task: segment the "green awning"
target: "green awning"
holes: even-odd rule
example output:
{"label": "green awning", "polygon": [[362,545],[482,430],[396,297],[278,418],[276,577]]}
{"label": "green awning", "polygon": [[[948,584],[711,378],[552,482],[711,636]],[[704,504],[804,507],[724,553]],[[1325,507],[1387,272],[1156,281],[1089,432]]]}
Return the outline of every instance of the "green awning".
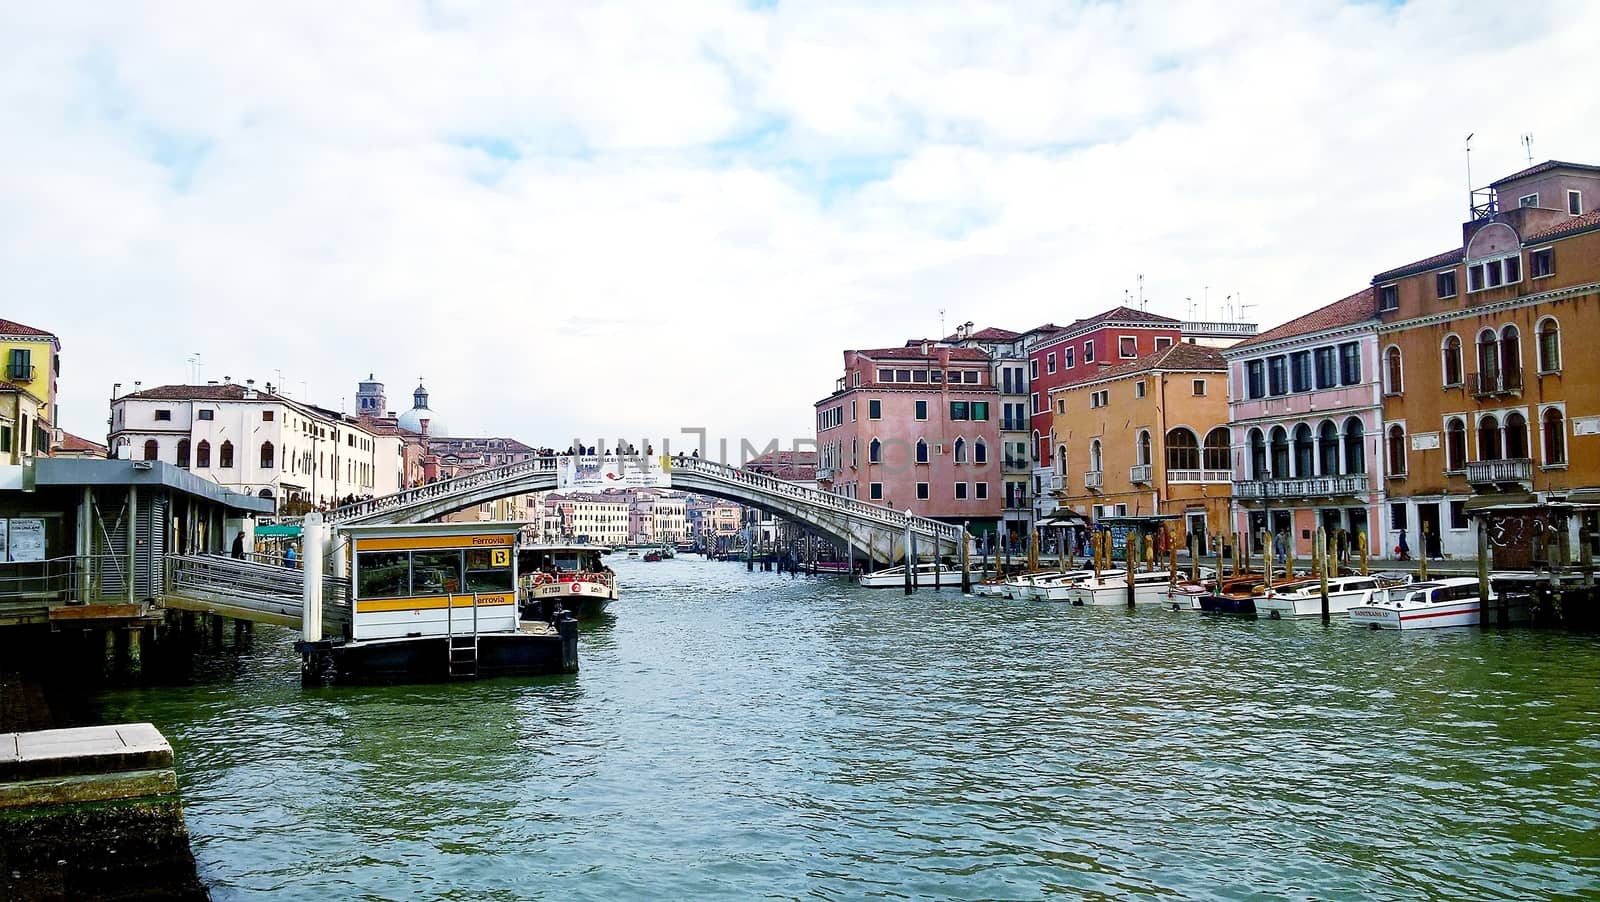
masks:
{"label": "green awning", "polygon": [[256,537],[298,537],[301,533],[301,524],[269,524],[267,525],[258,525],[253,532]]}

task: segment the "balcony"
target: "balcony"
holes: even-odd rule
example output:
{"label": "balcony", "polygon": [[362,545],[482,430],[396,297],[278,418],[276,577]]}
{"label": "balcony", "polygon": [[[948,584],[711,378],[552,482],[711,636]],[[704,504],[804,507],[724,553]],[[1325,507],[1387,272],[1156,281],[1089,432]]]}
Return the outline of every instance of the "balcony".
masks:
{"label": "balcony", "polygon": [[1136,484],[1147,484],[1151,482],[1153,467],[1150,465],[1136,465],[1130,467],[1129,474],[1130,482]]}
{"label": "balcony", "polygon": [[1263,500],[1289,499],[1327,498],[1347,496],[1366,493],[1369,481],[1364,473],[1340,476],[1315,477],[1298,479],[1274,479],[1242,481],[1233,483],[1233,493],[1236,498]]}
{"label": "balcony", "polygon": [[823,481],[831,480],[835,474],[835,469],[831,466],[819,466],[815,472],[816,480]]}
{"label": "balcony", "polygon": [[20,364],[6,364],[6,380],[15,383],[25,383],[34,381],[36,368],[32,365]]}
{"label": "balcony", "polygon": [[1103,487],[1103,471],[1088,471],[1084,473],[1084,486],[1086,490],[1097,491]]}
{"label": "balcony", "polygon": [[1003,418],[1000,422],[1000,427],[1002,431],[1012,431],[1025,432],[1031,430],[1031,421],[1025,418]]}
{"label": "balcony", "polygon": [[1168,469],[1167,474],[1167,483],[1173,484],[1228,483],[1232,481],[1232,470],[1221,470],[1205,469],[1201,470],[1181,469]]}
{"label": "balcony", "polygon": [[1470,376],[1470,384],[1472,392],[1476,397],[1483,398],[1501,395],[1520,394],[1523,388],[1521,368],[1502,371],[1477,372]]}
{"label": "balcony", "polygon": [[1025,472],[1031,470],[1032,466],[1031,462],[1025,458],[1013,457],[1005,457],[1003,460],[1003,467],[1006,471]]}
{"label": "balcony", "polygon": [[1480,461],[1468,461],[1466,469],[1467,481],[1474,486],[1532,481],[1533,462],[1530,458]]}

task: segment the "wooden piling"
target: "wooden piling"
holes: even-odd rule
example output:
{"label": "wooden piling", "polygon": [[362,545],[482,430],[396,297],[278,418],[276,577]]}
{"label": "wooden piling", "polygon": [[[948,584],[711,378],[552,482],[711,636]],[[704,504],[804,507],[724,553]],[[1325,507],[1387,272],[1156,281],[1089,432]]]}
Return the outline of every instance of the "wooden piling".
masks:
{"label": "wooden piling", "polygon": [[1480,618],[1480,624],[1487,625],[1490,621],[1490,581],[1489,576],[1490,568],[1487,514],[1477,520],[1477,542]]}
{"label": "wooden piling", "polygon": [[972,586],[971,580],[969,550],[972,539],[967,522],[963,522],[961,537],[960,559],[961,569],[961,591],[965,594],[970,594]]}
{"label": "wooden piling", "polygon": [[1421,541],[1419,544],[1419,569],[1418,571],[1419,581],[1426,581],[1428,578],[1428,541],[1429,531],[1428,524],[1424,523],[1421,526]]}
{"label": "wooden piling", "polygon": [[1263,534],[1265,561],[1263,585],[1265,590],[1270,590],[1272,586],[1273,575],[1276,564],[1273,542],[1273,535],[1270,530],[1264,529]]}
{"label": "wooden piling", "polygon": [[1169,554],[1170,564],[1169,584],[1175,586],[1178,581],[1178,559],[1177,550],[1173,542],[1169,528],[1163,527],[1164,533],[1166,537],[1166,545]]}
{"label": "wooden piling", "polygon": [[1321,618],[1324,624],[1329,623],[1331,618],[1329,599],[1328,576],[1328,555],[1327,532],[1325,527],[1319,527],[1316,533],[1316,547],[1315,554],[1318,560],[1317,572],[1318,570],[1321,608]]}
{"label": "wooden piling", "polygon": [[1136,606],[1135,595],[1135,562],[1133,546],[1136,538],[1131,533],[1126,540],[1125,556],[1127,565],[1125,569],[1127,589],[1127,608],[1132,609]]}
{"label": "wooden piling", "polygon": [[1589,526],[1588,514],[1580,512],[1579,537],[1580,549],[1579,547],[1580,564],[1582,571],[1582,582],[1585,588],[1593,588],[1595,584],[1593,569],[1593,556],[1591,546],[1592,536]]}
{"label": "wooden piling", "polygon": [[1360,571],[1361,575],[1365,576],[1369,575],[1369,560],[1368,537],[1365,531],[1360,531],[1356,534],[1360,550]]}

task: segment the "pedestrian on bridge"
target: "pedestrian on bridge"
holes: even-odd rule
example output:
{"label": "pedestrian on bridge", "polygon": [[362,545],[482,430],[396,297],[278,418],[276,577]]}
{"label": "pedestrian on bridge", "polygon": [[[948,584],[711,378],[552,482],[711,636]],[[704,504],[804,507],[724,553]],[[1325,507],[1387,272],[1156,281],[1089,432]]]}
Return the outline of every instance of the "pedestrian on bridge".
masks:
{"label": "pedestrian on bridge", "polygon": [[245,556],[245,550],[244,546],[245,534],[242,530],[237,533],[232,545],[232,559],[243,560]]}

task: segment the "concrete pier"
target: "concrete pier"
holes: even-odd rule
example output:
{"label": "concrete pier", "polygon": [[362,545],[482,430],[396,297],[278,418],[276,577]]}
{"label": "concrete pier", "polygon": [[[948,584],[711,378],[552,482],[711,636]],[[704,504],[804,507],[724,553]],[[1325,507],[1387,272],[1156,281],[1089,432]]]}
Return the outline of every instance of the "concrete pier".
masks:
{"label": "concrete pier", "polygon": [[171,746],[153,725],[145,723],[0,734],[0,897],[8,900],[208,898],[197,876],[178,797]]}

